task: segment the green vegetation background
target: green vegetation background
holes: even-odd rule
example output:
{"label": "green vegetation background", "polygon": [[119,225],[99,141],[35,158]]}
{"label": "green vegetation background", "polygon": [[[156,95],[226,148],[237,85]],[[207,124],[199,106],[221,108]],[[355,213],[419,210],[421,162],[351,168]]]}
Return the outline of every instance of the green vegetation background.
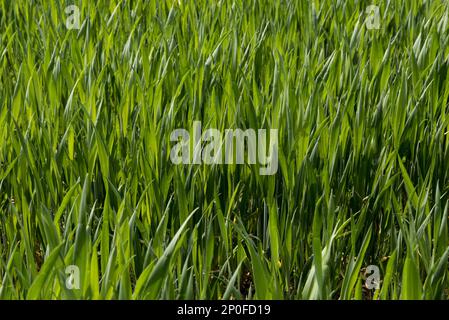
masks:
{"label": "green vegetation background", "polygon": [[[448,295],[448,194],[449,188],[448,119],[448,0],[375,1],[381,12],[379,30],[367,30],[365,25],[367,1],[347,0],[208,1],[202,0],[20,1],[0,0],[0,299],[132,299],[243,299],[446,299]],[[202,121],[205,128],[279,128],[279,172],[273,176],[259,176],[257,166],[242,165],[218,166],[195,165],[173,166],[169,157],[171,130],[190,127],[195,119]],[[366,290],[363,270],[369,265],[380,266],[380,290]],[[67,30],[65,7],[72,4],[81,6],[81,30]],[[65,268],[71,264],[80,267],[80,290],[67,289]]]}

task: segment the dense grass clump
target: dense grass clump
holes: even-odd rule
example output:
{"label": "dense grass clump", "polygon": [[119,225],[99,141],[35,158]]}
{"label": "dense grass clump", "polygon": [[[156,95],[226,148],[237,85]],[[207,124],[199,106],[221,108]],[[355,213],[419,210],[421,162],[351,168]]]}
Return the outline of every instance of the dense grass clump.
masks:
{"label": "dense grass clump", "polygon": [[[449,3],[442,0],[372,1],[380,7],[380,29],[369,30],[365,25],[367,1],[353,0],[224,0],[220,1],[188,0],[13,1],[0,0],[0,299],[384,299],[447,299],[449,242],[448,222],[449,186],[449,80]],[[170,133],[177,128],[191,129],[194,121],[201,121],[206,128],[279,129],[279,170],[275,175],[261,176],[257,165],[174,165],[170,160]],[[81,29],[67,30],[65,7],[75,4],[81,9]],[[365,267],[378,265],[381,279],[379,290],[365,289]],[[80,272],[79,290],[67,286],[66,266],[76,265]]]}

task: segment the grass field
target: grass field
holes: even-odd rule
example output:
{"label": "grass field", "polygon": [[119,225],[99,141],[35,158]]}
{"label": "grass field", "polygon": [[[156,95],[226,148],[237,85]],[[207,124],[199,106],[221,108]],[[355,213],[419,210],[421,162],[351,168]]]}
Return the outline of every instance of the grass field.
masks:
{"label": "grass field", "polygon": [[[66,1],[0,0],[0,299],[449,299],[449,233],[448,229],[449,183],[449,45],[449,2],[445,0],[381,1],[335,0],[178,0]],[[279,168],[275,175],[259,175],[259,164],[172,164],[170,133],[177,128],[191,129],[195,120],[207,128],[278,129]],[[80,29],[68,29],[66,7],[74,4],[80,8]],[[368,28],[366,8],[373,3],[380,8],[380,29]],[[378,289],[367,287],[375,273],[376,266],[379,272]]]}

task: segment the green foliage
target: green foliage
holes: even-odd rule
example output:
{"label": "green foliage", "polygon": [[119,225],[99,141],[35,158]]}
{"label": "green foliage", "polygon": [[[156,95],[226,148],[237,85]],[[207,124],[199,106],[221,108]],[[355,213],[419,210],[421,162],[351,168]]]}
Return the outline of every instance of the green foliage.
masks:
{"label": "green foliage", "polygon": [[[246,0],[212,1],[198,0],[0,1],[0,299],[444,299],[449,297],[448,263],[449,119],[447,113],[449,90],[449,10],[447,0],[377,1],[381,15],[379,31],[365,28],[365,1],[351,0]],[[173,165],[170,160],[170,133],[177,128],[190,129],[196,119],[209,128],[279,129],[279,171],[273,176],[260,176],[257,165]],[[379,265],[382,280],[377,291],[364,290],[363,269],[370,265]],[[81,29],[67,30],[65,7],[74,3],[81,8]],[[80,268],[80,289],[68,290],[65,269],[70,264]]]}

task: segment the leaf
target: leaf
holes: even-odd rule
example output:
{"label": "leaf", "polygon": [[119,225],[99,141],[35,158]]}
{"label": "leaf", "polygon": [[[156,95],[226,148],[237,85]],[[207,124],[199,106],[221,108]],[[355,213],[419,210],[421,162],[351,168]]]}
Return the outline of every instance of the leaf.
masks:
{"label": "leaf", "polygon": [[27,300],[34,300],[41,299],[44,297],[48,297],[48,292],[43,292],[43,288],[51,282],[49,281],[53,275],[55,270],[57,270],[56,263],[60,257],[60,253],[63,243],[62,243],[55,247],[42,266],[37,277],[35,278],[28,291],[27,296]]}

